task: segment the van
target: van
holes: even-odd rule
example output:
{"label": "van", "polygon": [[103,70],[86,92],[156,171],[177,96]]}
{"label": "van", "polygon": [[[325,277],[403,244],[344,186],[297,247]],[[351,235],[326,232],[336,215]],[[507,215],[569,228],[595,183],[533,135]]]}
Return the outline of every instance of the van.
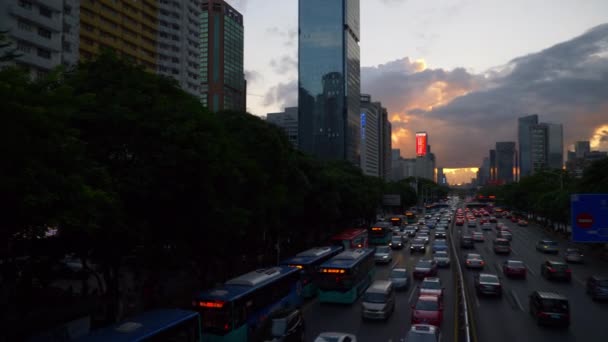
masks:
{"label": "van", "polygon": [[389,280],[375,280],[372,284],[366,291],[363,296],[362,307],[363,307],[362,316],[365,319],[388,319],[394,310],[395,306],[395,291],[392,282]]}
{"label": "van", "polygon": [[510,254],[511,251],[510,242],[509,240],[502,238],[497,238],[493,240],[493,247],[495,254]]}
{"label": "van", "polygon": [[549,292],[533,291],[529,298],[529,303],[530,313],[536,320],[538,325],[559,325],[563,327],[568,327],[570,324],[570,312],[568,299],[564,296],[557,293]]}

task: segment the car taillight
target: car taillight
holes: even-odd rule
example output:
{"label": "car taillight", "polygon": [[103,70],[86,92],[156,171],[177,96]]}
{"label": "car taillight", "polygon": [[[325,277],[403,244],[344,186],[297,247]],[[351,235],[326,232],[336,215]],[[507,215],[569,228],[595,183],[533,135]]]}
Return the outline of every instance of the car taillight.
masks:
{"label": "car taillight", "polygon": [[549,272],[553,273],[557,271],[553,268],[550,267],[548,268]]}
{"label": "car taillight", "polygon": [[484,261],[480,261],[480,264],[483,265],[486,263]]}
{"label": "car taillight", "polygon": [[537,316],[543,318],[545,318],[549,316],[550,315],[544,312],[538,312]]}
{"label": "car taillight", "polygon": [[471,264],[471,262],[472,261],[468,260],[467,259],[466,264]]}

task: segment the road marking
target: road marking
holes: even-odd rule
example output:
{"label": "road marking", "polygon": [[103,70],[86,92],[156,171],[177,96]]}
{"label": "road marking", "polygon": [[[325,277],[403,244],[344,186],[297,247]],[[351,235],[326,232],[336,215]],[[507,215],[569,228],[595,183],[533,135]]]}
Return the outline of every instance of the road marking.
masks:
{"label": "road marking", "polygon": [[579,283],[580,284],[585,287],[586,285],[586,283],[578,277],[573,277],[575,281]]}
{"label": "road marking", "polygon": [[512,248],[511,253],[512,251],[513,255],[519,255],[518,251],[517,253],[516,250]]}
{"label": "road marking", "polygon": [[394,263],[389,267],[392,269],[398,264],[398,260],[394,261]]}
{"label": "road marking", "polygon": [[533,275],[534,276],[536,276],[536,274],[530,267],[526,265],[526,267],[529,273]]}
{"label": "road marking", "polygon": [[498,274],[502,273],[502,268],[499,262],[496,262],[495,265],[494,265]]}
{"label": "road marking", "polygon": [[520,310],[523,312],[524,310],[522,305],[517,295],[513,289],[511,290],[511,294]]}
{"label": "road marking", "polygon": [[414,293],[416,288],[412,285],[410,285],[411,289],[411,291],[408,299],[408,303],[413,304],[412,301]]}

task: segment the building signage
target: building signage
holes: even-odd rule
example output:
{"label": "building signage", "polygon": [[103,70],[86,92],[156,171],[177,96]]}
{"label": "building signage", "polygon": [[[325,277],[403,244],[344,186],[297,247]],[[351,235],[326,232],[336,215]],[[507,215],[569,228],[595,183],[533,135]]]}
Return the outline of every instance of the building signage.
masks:
{"label": "building signage", "polygon": [[425,132],[419,132],[417,133],[416,134],[416,154],[418,157],[422,157],[426,155],[427,151],[427,133]]}

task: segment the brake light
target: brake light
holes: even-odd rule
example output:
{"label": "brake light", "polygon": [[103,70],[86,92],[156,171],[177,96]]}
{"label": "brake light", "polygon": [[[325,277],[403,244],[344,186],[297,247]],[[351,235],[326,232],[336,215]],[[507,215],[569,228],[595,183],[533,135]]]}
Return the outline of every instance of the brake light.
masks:
{"label": "brake light", "polygon": [[471,264],[471,261],[469,260],[466,261],[467,264]]}
{"label": "brake light", "polygon": [[224,330],[228,331],[229,329],[229,324],[226,323],[224,326]]}
{"label": "brake light", "polygon": [[550,267],[548,268],[549,272],[553,273],[557,271],[556,270]]}
{"label": "brake light", "polygon": [[480,261],[480,264],[483,265],[486,263],[484,261]]}
{"label": "brake light", "polygon": [[537,316],[543,318],[545,318],[549,316],[550,315],[544,312],[538,312]]}

